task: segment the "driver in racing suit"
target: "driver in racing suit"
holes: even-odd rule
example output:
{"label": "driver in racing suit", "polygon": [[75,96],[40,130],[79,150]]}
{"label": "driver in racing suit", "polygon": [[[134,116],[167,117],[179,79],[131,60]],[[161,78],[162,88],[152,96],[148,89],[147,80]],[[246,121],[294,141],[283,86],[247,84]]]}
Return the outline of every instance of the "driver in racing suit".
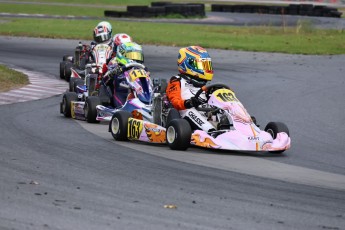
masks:
{"label": "driver in racing suit", "polygon": [[124,105],[126,101],[128,94],[128,89],[121,87],[121,83],[125,81],[123,73],[126,70],[124,65],[134,62],[138,63],[143,64],[144,60],[143,51],[141,45],[134,42],[126,42],[121,44],[117,48],[116,57],[112,58],[109,62],[107,66],[105,64],[103,67],[103,73],[105,73],[103,80],[107,86],[109,86],[110,90],[112,93],[112,99],[116,108],[118,108]]}
{"label": "driver in racing suit", "polygon": [[[166,94],[168,99],[176,110],[178,110],[182,118],[186,119],[191,125],[192,130],[200,129],[206,132],[210,132],[215,131],[215,127],[203,116],[196,109],[200,104],[200,100],[194,97],[197,91],[209,81],[211,81],[213,77],[213,72],[211,59],[208,53],[204,48],[197,46],[188,46],[190,47],[180,48],[177,62],[179,74],[171,78],[166,89]],[[205,92],[199,96],[206,100]]]}
{"label": "driver in racing suit", "polygon": [[74,60],[75,65],[77,68],[80,75],[84,75],[85,64],[91,62],[94,58],[91,54],[94,47],[98,44],[106,44],[110,46],[113,50],[112,30],[112,27],[110,23],[106,21],[101,21],[103,22],[98,23],[96,27],[94,28],[93,33],[93,40],[90,45],[86,44],[82,44],[81,40],[78,45],[75,49]]}

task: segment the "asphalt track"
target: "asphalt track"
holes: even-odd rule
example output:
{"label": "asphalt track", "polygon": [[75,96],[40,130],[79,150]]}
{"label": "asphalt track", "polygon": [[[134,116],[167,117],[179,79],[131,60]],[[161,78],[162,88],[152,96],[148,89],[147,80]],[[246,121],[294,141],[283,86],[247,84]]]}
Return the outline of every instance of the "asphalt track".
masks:
{"label": "asphalt track", "polygon": [[[214,82],[227,82],[235,91],[249,113],[255,116],[262,127],[269,121],[283,121],[290,129],[293,147],[282,155],[241,153],[237,152],[216,152],[191,147],[187,152],[173,152],[165,146],[155,146],[139,143],[117,143],[106,130],[106,124],[93,125],[64,118],[57,112],[61,96],[35,101],[0,106],[0,198],[1,202],[0,217],[0,228],[5,229],[345,229],[345,208],[344,127],[344,55],[334,56],[312,56],[226,51],[209,49],[210,54],[213,59],[215,72]],[[61,57],[72,50],[78,41],[0,37],[0,61],[6,64],[37,71],[58,77],[58,63]],[[176,55],[179,47],[144,46],[145,60],[153,76],[167,78],[176,73]],[[171,204],[171,209],[163,207]]]}

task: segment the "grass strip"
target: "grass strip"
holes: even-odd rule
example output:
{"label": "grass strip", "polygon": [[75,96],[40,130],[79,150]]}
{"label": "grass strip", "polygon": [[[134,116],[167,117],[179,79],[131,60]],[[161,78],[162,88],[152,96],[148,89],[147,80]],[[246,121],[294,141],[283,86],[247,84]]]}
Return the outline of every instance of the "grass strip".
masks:
{"label": "grass strip", "polygon": [[21,73],[14,70],[10,69],[3,65],[0,65],[0,83],[1,81],[0,88],[0,92],[4,92],[12,89],[19,88],[28,84],[29,84],[29,81],[27,76]]}
{"label": "grass strip", "polygon": [[[178,46],[200,45],[206,48],[213,48],[248,51],[273,52],[296,54],[317,54],[321,55],[336,54],[345,54],[345,31],[341,30],[334,30],[316,29],[307,21],[301,21],[294,27],[274,27],[270,26],[250,27],[245,27],[202,25],[158,23],[108,20],[113,26],[113,34],[122,32],[131,35],[137,43],[142,44]],[[75,20],[53,19],[37,19],[9,18],[2,22],[0,28],[0,35],[21,36],[52,38],[61,38],[87,40],[92,40],[92,30],[99,20]]]}
{"label": "grass strip", "polygon": [[37,14],[54,15],[67,16],[71,15],[75,16],[104,17],[104,14],[105,7],[99,6],[100,7],[95,6],[91,8],[92,7],[74,6],[72,7],[67,5],[67,6],[54,5],[54,6],[50,5],[28,4],[13,4],[1,3],[1,12],[7,13],[20,14]]}

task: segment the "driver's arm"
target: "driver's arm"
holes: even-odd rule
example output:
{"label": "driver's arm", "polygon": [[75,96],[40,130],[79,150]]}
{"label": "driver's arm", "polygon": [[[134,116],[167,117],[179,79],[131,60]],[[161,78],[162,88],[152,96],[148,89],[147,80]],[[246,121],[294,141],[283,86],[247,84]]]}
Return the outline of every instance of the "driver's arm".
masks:
{"label": "driver's arm", "polygon": [[176,77],[172,77],[170,80],[166,89],[166,94],[169,100],[175,109],[180,110],[184,110],[186,109],[184,103],[184,101],[181,96],[181,90],[180,79]]}

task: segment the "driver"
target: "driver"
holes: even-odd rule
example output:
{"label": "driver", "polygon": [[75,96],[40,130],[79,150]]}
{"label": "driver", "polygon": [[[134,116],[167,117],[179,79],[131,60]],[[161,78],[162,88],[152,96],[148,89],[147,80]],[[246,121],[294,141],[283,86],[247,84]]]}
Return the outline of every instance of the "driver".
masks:
{"label": "driver", "polygon": [[[90,45],[84,44],[83,45],[81,41],[79,43],[75,50],[75,59],[76,67],[82,71],[85,69],[85,64],[93,60],[94,58],[91,54],[92,51],[97,44],[106,44],[113,48],[112,31],[112,27],[110,23],[106,21],[102,21],[97,24],[93,31],[93,40]],[[82,65],[82,60],[84,60],[84,62]],[[84,74],[85,73],[81,72],[80,74]]]}
{"label": "driver", "polygon": [[206,50],[199,46],[188,46],[190,47],[180,48],[177,63],[179,74],[171,78],[166,89],[166,94],[169,100],[175,109],[178,110],[182,118],[188,120],[191,125],[192,130],[199,129],[209,132],[215,131],[215,127],[203,116],[196,109],[200,104],[200,100],[204,100],[206,103],[206,97],[204,91],[200,96],[200,98],[195,98],[194,96],[198,90],[213,78],[213,72],[211,58]]}
{"label": "driver", "polygon": [[126,101],[128,94],[128,90],[120,86],[120,83],[124,82],[125,80],[123,73],[125,71],[124,66],[130,63],[135,62],[143,64],[144,60],[143,51],[141,45],[134,42],[127,42],[120,44],[117,48],[116,57],[110,60],[107,66],[105,64],[103,67],[103,73],[105,73],[103,80],[107,86],[109,86],[113,94],[114,104],[116,108],[123,106]]}

